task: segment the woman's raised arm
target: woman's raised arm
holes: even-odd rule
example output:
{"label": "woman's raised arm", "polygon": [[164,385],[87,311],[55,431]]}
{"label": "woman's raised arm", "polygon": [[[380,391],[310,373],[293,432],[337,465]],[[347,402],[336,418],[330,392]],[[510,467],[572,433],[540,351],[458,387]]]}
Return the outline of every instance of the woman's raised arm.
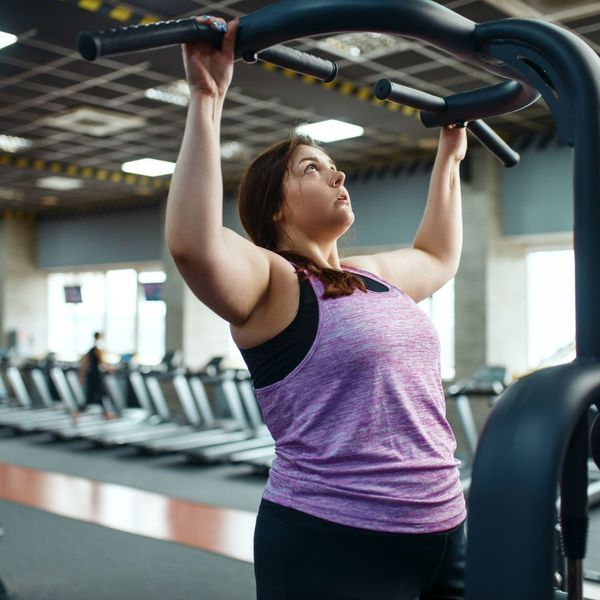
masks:
{"label": "woman's raised arm", "polygon": [[[183,139],[168,197],[166,215],[166,244],[180,272],[195,295],[224,319],[235,324],[241,324],[248,318],[266,293],[270,274],[270,266],[267,253],[223,225],[223,192],[220,149],[220,122],[226,92],[231,82],[233,71],[233,51],[238,23],[237,19],[230,21],[220,51],[204,43],[183,45],[183,58],[191,94]],[[224,20],[199,17],[199,21],[222,31],[225,24]]]}

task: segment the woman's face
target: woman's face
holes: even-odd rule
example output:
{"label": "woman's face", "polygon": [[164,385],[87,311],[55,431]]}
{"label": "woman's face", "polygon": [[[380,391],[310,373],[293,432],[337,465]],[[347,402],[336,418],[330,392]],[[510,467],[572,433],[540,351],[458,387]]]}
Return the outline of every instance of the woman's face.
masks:
{"label": "woman's face", "polygon": [[345,233],[354,221],[349,194],[344,186],[345,174],[337,169],[332,160],[321,149],[301,144],[291,158],[283,183],[285,197],[281,208],[276,218],[280,225],[287,229],[298,230],[310,239],[321,241],[336,239]]}

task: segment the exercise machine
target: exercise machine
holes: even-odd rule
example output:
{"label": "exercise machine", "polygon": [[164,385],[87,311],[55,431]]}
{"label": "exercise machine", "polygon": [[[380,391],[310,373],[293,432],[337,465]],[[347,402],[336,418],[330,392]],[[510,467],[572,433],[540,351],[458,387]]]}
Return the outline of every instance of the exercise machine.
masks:
{"label": "exercise machine", "polygon": [[[494,85],[449,96],[441,100],[423,97],[419,91],[381,83],[380,95],[419,107],[423,123],[429,127],[469,123],[524,108],[542,96],[555,120],[560,143],[574,148],[574,232],[576,287],[576,359],[571,363],[534,372],[511,385],[497,400],[480,438],[474,463],[469,500],[466,600],[549,600],[557,598],[583,599],[582,562],[585,555],[588,515],[588,406],[600,402],[600,279],[597,274],[600,257],[600,207],[596,193],[600,186],[600,58],[580,37],[556,25],[532,19],[504,19],[481,23],[474,22],[431,0],[304,0],[300,2],[279,1],[240,18],[234,58],[251,62],[264,60],[328,81],[334,80],[338,68],[331,62],[279,45],[303,37],[352,31],[384,32],[419,39],[500,77],[503,81]],[[200,40],[219,45],[223,35],[190,19],[79,35],[79,50],[85,58]],[[554,587],[555,504],[558,487],[561,491],[561,522],[563,549],[568,561],[566,592]],[[516,164],[517,156],[492,130],[480,124],[470,131],[507,166]]]}

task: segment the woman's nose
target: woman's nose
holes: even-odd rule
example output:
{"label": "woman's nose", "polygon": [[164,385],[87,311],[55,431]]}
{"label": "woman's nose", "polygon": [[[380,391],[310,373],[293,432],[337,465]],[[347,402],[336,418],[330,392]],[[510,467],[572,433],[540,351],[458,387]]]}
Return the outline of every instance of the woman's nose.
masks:
{"label": "woman's nose", "polygon": [[336,171],[334,174],[333,180],[333,185],[338,186],[340,186],[344,184],[345,180],[345,173],[341,171]]}

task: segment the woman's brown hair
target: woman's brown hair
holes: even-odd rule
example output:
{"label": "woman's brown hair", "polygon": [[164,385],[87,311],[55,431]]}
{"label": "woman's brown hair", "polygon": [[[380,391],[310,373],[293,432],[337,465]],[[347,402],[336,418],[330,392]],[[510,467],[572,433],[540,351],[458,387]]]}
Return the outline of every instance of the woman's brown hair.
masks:
{"label": "woman's brown hair", "polygon": [[307,272],[317,277],[325,287],[323,299],[352,294],[356,288],[366,293],[366,286],[359,277],[351,273],[330,268],[322,268],[310,258],[292,251],[276,251],[278,231],[273,217],[283,204],[284,196],[283,181],[293,154],[301,144],[325,150],[308,136],[292,134],[289,138],[270,147],[255,158],[246,170],[241,180],[238,196],[238,211],[242,225],[252,241],[259,246],[277,253],[294,264],[297,273]]}

